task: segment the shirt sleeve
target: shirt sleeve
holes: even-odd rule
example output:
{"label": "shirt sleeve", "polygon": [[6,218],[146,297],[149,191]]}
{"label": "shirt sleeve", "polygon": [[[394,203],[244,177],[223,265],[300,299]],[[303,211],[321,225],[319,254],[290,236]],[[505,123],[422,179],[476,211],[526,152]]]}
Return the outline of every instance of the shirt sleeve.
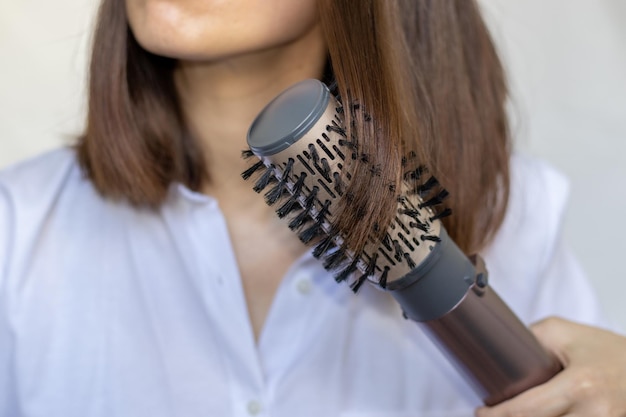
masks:
{"label": "shirt sleeve", "polygon": [[580,323],[615,330],[615,326],[607,320],[594,289],[582,268],[563,238],[559,236],[556,242],[543,274],[540,278],[533,308],[533,321],[549,316],[561,316]]}
{"label": "shirt sleeve", "polygon": [[506,216],[502,226],[492,244],[484,253],[494,288],[523,321],[529,324],[553,315],[584,324],[607,328],[613,327],[606,317],[593,287],[563,237],[563,223],[569,199],[569,183],[563,175],[546,163],[524,155],[516,155],[511,162],[511,193]]}
{"label": "shirt sleeve", "polygon": [[[531,190],[542,195],[541,200],[529,209],[530,224],[539,226],[531,245],[541,249],[540,253],[536,253],[536,258],[539,260],[533,293],[530,298],[529,319],[535,321],[551,316],[557,316],[584,324],[606,328],[614,327],[608,320],[596,293],[585,272],[573,253],[564,237],[564,221],[566,209],[569,202],[569,182],[562,174],[546,164],[536,161],[533,168],[538,173],[528,185],[526,192],[532,194]],[[529,202],[534,200],[528,197]]]}
{"label": "shirt sleeve", "polygon": [[0,181],[0,416],[16,415],[13,409],[13,394],[15,386],[12,374],[12,369],[13,341],[9,326],[8,313],[8,301],[6,297],[7,278],[10,259],[11,242],[13,238],[14,221],[11,206],[11,202],[7,191]]}

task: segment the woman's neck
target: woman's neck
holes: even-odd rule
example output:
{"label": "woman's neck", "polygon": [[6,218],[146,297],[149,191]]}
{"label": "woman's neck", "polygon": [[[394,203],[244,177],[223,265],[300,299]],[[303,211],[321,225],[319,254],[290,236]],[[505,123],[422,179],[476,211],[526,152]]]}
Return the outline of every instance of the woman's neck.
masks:
{"label": "woman's neck", "polygon": [[246,148],[246,133],[254,118],[267,103],[288,86],[305,78],[318,78],[322,75],[326,59],[326,50],[319,28],[315,27],[311,32],[291,43],[267,50],[211,62],[180,62],[175,74],[176,85],[180,96],[182,108],[193,135],[201,142],[209,168],[210,181],[203,191],[210,193],[224,187],[234,191],[250,185],[243,182],[239,175],[248,165],[241,158],[241,151]]}

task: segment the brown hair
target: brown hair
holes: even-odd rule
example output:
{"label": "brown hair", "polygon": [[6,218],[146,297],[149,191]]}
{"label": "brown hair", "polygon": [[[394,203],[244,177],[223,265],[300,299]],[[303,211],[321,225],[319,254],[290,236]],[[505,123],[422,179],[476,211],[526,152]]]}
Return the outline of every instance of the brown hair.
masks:
{"label": "brown hair", "polygon": [[[380,166],[385,175],[355,174],[351,187],[350,210],[342,210],[338,223],[343,230],[351,230],[349,241],[359,248],[374,226],[387,224],[395,205],[394,198],[383,198],[402,176],[402,155],[412,149],[451,193],[446,205],[454,210],[454,215],[443,219],[449,234],[468,253],[475,252],[487,244],[502,222],[508,198],[509,182],[508,164],[510,147],[505,108],[507,92],[503,70],[475,0],[319,0],[320,20],[327,40],[332,71],[344,102],[359,102],[373,119],[365,124],[362,114],[346,112],[346,123],[360,139],[359,150],[370,166]],[[128,27],[125,9],[115,0],[103,0],[96,29],[91,67],[87,128],[78,145],[79,161],[98,190],[105,196],[126,198],[135,204],[159,205],[172,181],[178,181],[197,191],[207,181],[205,161],[184,123],[172,77],[175,61],[148,53],[138,45]],[[366,170],[366,165],[357,165],[357,169]]]}

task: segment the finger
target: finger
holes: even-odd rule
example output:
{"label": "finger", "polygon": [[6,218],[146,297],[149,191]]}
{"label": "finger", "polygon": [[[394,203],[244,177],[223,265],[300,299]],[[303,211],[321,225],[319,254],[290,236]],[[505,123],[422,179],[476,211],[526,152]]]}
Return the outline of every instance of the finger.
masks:
{"label": "finger", "polygon": [[519,417],[523,416],[542,417],[559,417],[564,415],[570,411],[573,406],[573,399],[567,395],[569,385],[567,376],[563,377],[564,371],[557,375],[549,381],[543,384],[528,390],[511,399],[492,407],[481,407],[476,412],[476,417]]}

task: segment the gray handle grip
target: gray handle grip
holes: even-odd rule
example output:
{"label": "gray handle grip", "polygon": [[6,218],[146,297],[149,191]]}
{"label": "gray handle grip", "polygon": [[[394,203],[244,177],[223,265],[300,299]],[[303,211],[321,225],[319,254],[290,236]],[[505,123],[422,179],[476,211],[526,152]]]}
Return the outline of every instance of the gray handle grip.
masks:
{"label": "gray handle grip", "polygon": [[392,296],[398,301],[408,318],[417,321],[435,343],[447,356],[487,405],[493,405],[513,397],[530,388],[547,381],[563,368],[558,360],[546,352],[534,336],[487,283],[483,262],[476,268],[443,231],[439,249],[417,269],[388,286]]}

